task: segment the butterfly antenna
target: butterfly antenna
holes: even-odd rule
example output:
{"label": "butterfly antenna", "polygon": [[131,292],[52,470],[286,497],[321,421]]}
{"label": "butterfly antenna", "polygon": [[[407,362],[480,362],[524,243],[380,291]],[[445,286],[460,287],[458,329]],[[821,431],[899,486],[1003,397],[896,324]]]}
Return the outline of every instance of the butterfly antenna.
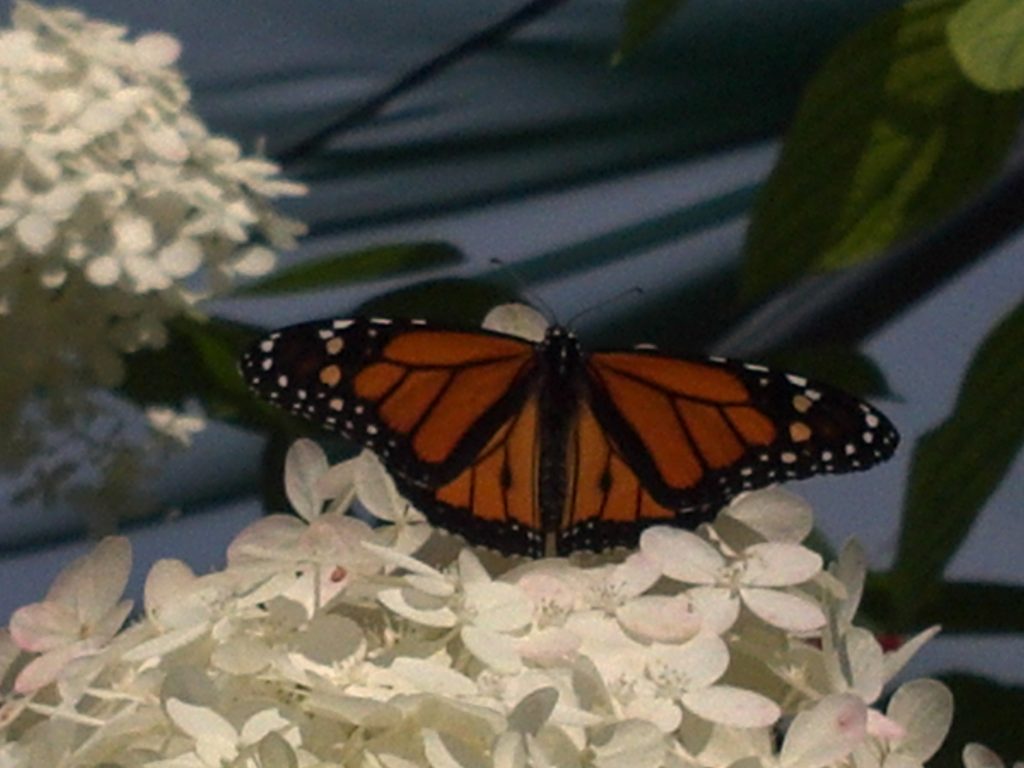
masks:
{"label": "butterfly antenna", "polygon": [[595,311],[617,302],[631,295],[642,295],[645,291],[639,286],[634,286],[618,293],[606,299],[585,308],[570,317],[566,323],[567,327],[572,327],[575,321],[584,316]]}
{"label": "butterfly antenna", "polygon": [[490,263],[499,267],[510,276],[519,291],[530,304],[540,309],[545,316],[549,323],[557,323],[557,315],[549,304],[539,295],[535,293],[512,265],[497,257],[491,257]]}

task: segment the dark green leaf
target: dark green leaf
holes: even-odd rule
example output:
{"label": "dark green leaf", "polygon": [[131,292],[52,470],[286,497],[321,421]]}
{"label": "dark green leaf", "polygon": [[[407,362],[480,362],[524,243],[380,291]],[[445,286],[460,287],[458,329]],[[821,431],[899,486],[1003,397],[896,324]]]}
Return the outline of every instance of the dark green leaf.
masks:
{"label": "dark green leaf", "polygon": [[750,300],[802,275],[845,267],[871,258],[882,249],[952,209],[995,171],[1016,134],[1021,102],[1017,95],[994,94],[978,89],[965,78],[946,44],[946,23],[959,4],[953,0],[917,0],[881,16],[841,44],[809,84],[776,168],[758,199],[748,237],[743,291]]}
{"label": "dark green leaf", "polygon": [[409,318],[420,317],[442,324],[469,327],[478,326],[488,311],[496,305],[520,300],[515,291],[501,282],[458,278],[446,278],[423,282],[380,295],[361,305],[354,314]]}
{"label": "dark green leaf", "polygon": [[[928,762],[929,768],[963,768],[962,751],[967,743],[979,741],[1009,761],[1021,757],[1021,713],[1024,709],[1024,687],[1005,685],[977,676],[962,674],[947,674],[938,678],[952,690],[956,706],[951,730],[938,754]],[[1003,668],[1009,673],[1014,672],[1012,659],[1006,658],[1008,664]]]}
{"label": "dark green leaf", "polygon": [[390,277],[401,274],[455,264],[463,258],[461,252],[453,246],[439,242],[425,242],[377,246],[350,253],[334,255],[277,272],[263,279],[247,284],[236,291],[234,295],[271,295],[319,289]]}
{"label": "dark green leaf", "polygon": [[618,50],[613,58],[613,63],[617,64],[626,57],[631,55],[667,23],[682,5],[683,0],[629,0],[625,6],[623,18],[623,29]]}
{"label": "dark green leaf", "polygon": [[860,397],[891,397],[892,393],[882,371],[874,361],[856,349],[844,347],[827,346],[774,351],[766,357],[766,362],[771,366],[780,370],[792,371],[835,386]]}
{"label": "dark green leaf", "polygon": [[180,317],[169,325],[170,338],[166,346],[158,350],[145,350],[126,357],[126,376],[119,392],[141,406],[158,405],[184,406],[190,399],[197,399],[209,415],[238,424],[261,429],[270,428],[281,429],[293,433],[310,430],[299,426],[299,421],[268,405],[262,403],[249,392],[238,371],[238,359],[241,352],[258,335],[256,331],[243,325],[217,319],[203,320],[191,317]]}
{"label": "dark green leaf", "polygon": [[1024,87],[1024,4],[1017,0],[968,0],[952,17],[948,26],[949,42],[955,57],[965,74],[979,87],[991,91],[1014,90]]}
{"label": "dark green leaf", "polygon": [[950,558],[956,552],[991,493],[996,489],[1024,440],[1024,318],[1023,303],[998,324],[982,344],[970,366],[951,417],[920,439],[912,459],[899,548],[893,574],[894,603],[901,619],[910,621],[917,606],[927,602]]}

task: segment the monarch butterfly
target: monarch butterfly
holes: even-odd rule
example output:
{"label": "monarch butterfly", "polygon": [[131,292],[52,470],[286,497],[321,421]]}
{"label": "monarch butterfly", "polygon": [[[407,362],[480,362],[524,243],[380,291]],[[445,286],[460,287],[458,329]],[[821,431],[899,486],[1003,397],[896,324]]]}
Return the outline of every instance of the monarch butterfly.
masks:
{"label": "monarch butterfly", "polygon": [[553,324],[539,342],[488,330],[454,330],[419,320],[352,318],[309,322],[274,331],[254,344],[241,360],[242,373],[259,396],[375,451],[392,473],[400,491],[437,526],[499,551],[536,557],[635,544],[644,527],[662,522],[691,527],[710,517],[734,495],[781,480],[865,469],[890,457],[900,438],[888,419],[871,406],[835,388],[753,364],[717,358],[669,357],[647,348],[586,353],[572,332]]}

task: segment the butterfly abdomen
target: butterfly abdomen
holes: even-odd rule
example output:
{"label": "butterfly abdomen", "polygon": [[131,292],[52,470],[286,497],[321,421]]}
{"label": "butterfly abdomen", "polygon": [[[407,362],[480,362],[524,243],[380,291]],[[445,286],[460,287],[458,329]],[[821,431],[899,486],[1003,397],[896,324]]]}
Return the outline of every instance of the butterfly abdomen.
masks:
{"label": "butterfly abdomen", "polygon": [[538,350],[540,364],[539,421],[540,432],[547,437],[540,446],[537,484],[538,504],[547,553],[552,554],[557,550],[557,543],[553,538],[562,521],[569,491],[569,474],[566,469],[573,422],[580,404],[583,360],[578,340],[574,335],[556,326],[550,329]]}

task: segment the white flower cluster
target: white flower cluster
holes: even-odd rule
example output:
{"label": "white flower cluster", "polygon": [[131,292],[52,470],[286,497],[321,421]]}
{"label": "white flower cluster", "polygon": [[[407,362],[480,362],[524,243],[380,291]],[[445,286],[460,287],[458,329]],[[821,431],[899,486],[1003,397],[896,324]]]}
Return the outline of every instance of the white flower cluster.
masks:
{"label": "white flower cluster", "polygon": [[13,11],[12,28],[0,29],[0,368],[9,373],[0,378],[0,431],[8,435],[0,462],[15,467],[24,457],[45,452],[39,443],[48,425],[72,431],[95,420],[87,405],[91,388],[116,386],[121,380],[123,354],[165,345],[167,320],[189,310],[196,300],[227,287],[236,277],[263,274],[275,263],[272,247],[290,247],[301,227],[271,210],[266,198],[304,193],[303,186],[278,179],[278,166],[262,158],[244,157],[233,141],[211,134],[189,107],[190,93],[175,66],[180,44],[167,34],[149,34],[130,41],[124,28],[88,19],[75,11],[50,9],[19,0]]}
{"label": "white flower cluster", "polygon": [[[16,611],[0,652],[9,685],[0,714],[0,767],[287,768],[342,765],[374,768],[567,766],[708,768],[742,763],[749,768],[914,768],[935,754],[949,726],[953,706],[947,689],[931,679],[904,683],[882,710],[875,706],[886,684],[935,630],[929,630],[890,654],[853,619],[865,576],[865,560],[857,545],[848,545],[830,568],[800,543],[812,528],[809,508],[793,495],[776,489],[745,495],[695,533],[666,527],[647,530],[638,551],[619,559],[514,561],[461,548],[439,566],[454,537],[437,536],[403,500],[371,453],[332,467],[315,443],[300,440],[287,455],[285,486],[298,517],[274,514],[246,528],[230,546],[225,570],[198,577],[180,560],[160,560],[147,575],[144,616],[122,628],[131,606],[121,598],[130,568],[130,548],[125,538],[108,538],[60,575],[44,600]],[[375,527],[346,512],[355,498],[380,524]]]}

